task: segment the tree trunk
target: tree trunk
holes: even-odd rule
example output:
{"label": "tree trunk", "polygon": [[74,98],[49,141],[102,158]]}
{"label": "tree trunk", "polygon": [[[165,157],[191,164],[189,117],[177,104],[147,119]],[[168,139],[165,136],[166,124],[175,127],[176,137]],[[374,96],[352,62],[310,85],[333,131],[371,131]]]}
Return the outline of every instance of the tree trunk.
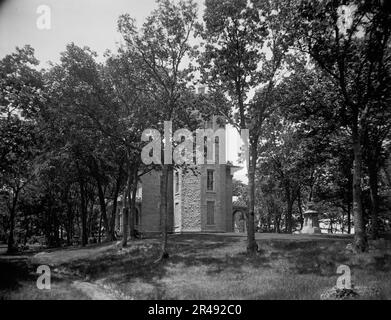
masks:
{"label": "tree trunk", "polygon": [[87,232],[89,238],[92,234],[93,238],[95,235],[93,232],[95,231],[95,225],[96,221],[94,213],[94,198],[90,198],[90,202],[89,204],[90,208],[88,216],[87,214],[88,220],[88,225]]}
{"label": "tree trunk", "polygon": [[270,212],[268,212],[267,217],[267,232],[270,232],[271,230],[271,216]]}
{"label": "tree trunk", "polygon": [[48,206],[48,208],[46,212],[47,220],[46,218],[46,223],[45,227],[47,244],[49,247],[53,247],[53,221],[52,208],[51,201],[52,203],[51,196],[49,193]]}
{"label": "tree trunk", "polygon": [[285,193],[287,204],[287,210],[285,218],[285,232],[288,233],[292,233],[292,215],[293,209],[294,197],[292,194],[290,185],[289,180],[285,180]]}
{"label": "tree trunk", "polygon": [[247,229],[247,238],[248,242],[247,247],[247,253],[253,254],[257,251],[258,247],[255,238],[254,214],[255,208],[255,173],[257,158],[257,153],[258,135],[252,139],[250,146],[250,155],[249,172],[248,170],[249,176],[248,188],[249,200],[249,210],[247,222],[248,222]]}
{"label": "tree trunk", "polygon": [[378,173],[377,166],[373,163],[372,163],[368,166],[369,174],[370,195],[371,201],[371,234],[371,238],[373,239],[377,239],[379,234],[378,233],[378,213],[379,209],[378,186]]}
{"label": "tree trunk", "polygon": [[29,213],[26,209],[26,211],[24,215],[24,228],[25,232],[23,244],[24,244],[25,247],[26,245],[28,240],[30,228],[29,227]]}
{"label": "tree trunk", "polygon": [[124,207],[123,209],[122,216],[122,229],[123,227],[122,234],[123,235],[122,242],[122,247],[126,247],[127,246],[128,234],[128,218],[129,212],[128,207]]}
{"label": "tree trunk", "polygon": [[351,234],[351,206],[350,202],[348,202],[347,215],[347,222],[348,226],[347,231],[348,234]]}
{"label": "tree trunk", "polygon": [[59,233],[60,225],[57,212],[54,212],[54,224],[53,228],[54,234],[54,245],[55,247],[59,247],[61,242],[60,241],[60,235]]}
{"label": "tree trunk", "polygon": [[304,218],[303,214],[301,198],[301,190],[299,187],[298,192],[297,199],[299,212],[300,214],[300,232],[303,228],[304,222]]}
{"label": "tree trunk", "polygon": [[275,232],[280,233],[281,233],[280,224],[281,219],[281,215],[277,216],[276,215],[275,222]]}
{"label": "tree trunk", "polygon": [[121,164],[119,171],[114,192],[113,198],[113,202],[112,211],[110,219],[110,240],[112,241],[116,240],[115,231],[115,223],[116,219],[118,202],[118,198],[121,186],[122,178],[121,180],[122,170],[122,166]]}
{"label": "tree trunk", "polygon": [[132,184],[128,190],[128,197],[129,205],[130,211],[129,209],[130,214],[129,221],[130,237],[131,241],[136,239],[135,232],[135,222],[134,224],[135,218],[135,211],[137,187],[137,180],[138,170],[139,169],[135,168],[132,174],[133,174],[133,182]]}
{"label": "tree trunk", "polygon": [[290,199],[288,199],[287,207],[286,222],[286,232],[288,233],[292,233],[292,219],[293,205],[293,201]]}
{"label": "tree trunk", "polygon": [[357,125],[355,125],[352,130],[353,146],[354,157],[353,170],[353,212],[354,228],[355,232],[354,237],[354,242],[356,250],[360,252],[363,252],[367,250],[367,242],[365,232],[365,227],[363,218],[362,195],[361,181],[362,179],[362,150],[360,138]]}
{"label": "tree trunk", "polygon": [[329,228],[331,235],[333,232],[333,219],[330,218],[330,228]]}
{"label": "tree trunk", "polygon": [[129,225],[129,208],[128,204],[130,203],[129,194],[130,196],[130,190],[132,183],[132,179],[133,177],[131,173],[129,173],[128,178],[124,199],[124,206],[122,216],[122,226],[123,230],[122,231],[123,237],[122,242],[122,246],[125,247],[127,246],[128,235]]}
{"label": "tree trunk", "polygon": [[159,258],[156,262],[163,260],[168,258],[169,256],[167,248],[168,240],[168,206],[167,202],[168,198],[168,191],[169,175],[172,170],[172,165],[165,164],[162,169],[161,182],[161,190],[160,194],[161,200],[160,206],[161,222],[162,241],[161,246],[161,254]]}
{"label": "tree trunk", "polygon": [[102,221],[102,215],[101,213],[99,221],[98,234],[98,243],[101,243],[101,238],[102,234],[101,236]]}
{"label": "tree trunk", "polygon": [[80,190],[81,202],[80,210],[81,216],[81,223],[82,231],[81,229],[82,237],[82,246],[83,246],[87,245],[88,241],[87,232],[87,207],[85,189],[85,184],[82,178],[79,181]]}
{"label": "tree trunk", "polygon": [[16,207],[18,199],[19,190],[18,189],[14,191],[12,202],[10,209],[10,227],[8,239],[7,254],[13,254],[16,250],[16,249],[14,245],[14,231],[15,227],[16,211]]}
{"label": "tree trunk", "polygon": [[71,245],[72,229],[73,220],[72,215],[72,206],[70,202],[68,200],[67,202],[67,221],[65,225],[66,225],[67,241],[67,245],[69,246]]}
{"label": "tree trunk", "polygon": [[110,227],[108,221],[107,215],[106,204],[105,198],[102,186],[99,178],[97,178],[96,181],[97,181],[98,193],[100,208],[103,225],[105,229],[105,240],[110,241],[112,240],[111,237]]}

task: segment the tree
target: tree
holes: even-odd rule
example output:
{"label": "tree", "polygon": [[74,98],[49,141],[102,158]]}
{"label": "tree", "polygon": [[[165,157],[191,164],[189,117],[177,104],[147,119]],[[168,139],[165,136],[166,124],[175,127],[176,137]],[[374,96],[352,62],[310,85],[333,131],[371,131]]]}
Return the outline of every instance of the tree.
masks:
{"label": "tree", "polygon": [[39,153],[39,134],[36,129],[35,123],[38,111],[45,101],[42,91],[42,79],[39,72],[33,68],[39,63],[34,56],[34,51],[30,46],[26,46],[21,49],[16,47],[16,52],[6,56],[0,61],[0,80],[1,84],[0,105],[0,155],[1,159],[0,164],[0,187],[8,203],[9,219],[8,253],[15,252],[14,241],[14,231],[17,209],[19,198],[23,190],[31,181],[34,175],[34,161]]}
{"label": "tree", "polygon": [[298,23],[292,30],[297,36],[299,45],[303,51],[308,52],[311,56],[337,86],[342,103],[339,115],[345,120],[345,125],[351,130],[352,146],[354,155],[353,174],[353,204],[355,235],[355,246],[358,251],[363,251],[367,249],[362,203],[362,188],[363,166],[362,160],[363,140],[365,130],[371,122],[372,117],[385,107],[389,98],[389,54],[390,16],[388,7],[383,2],[341,1],[319,1],[315,3],[301,0],[292,10],[298,15],[294,20]]}
{"label": "tree", "polygon": [[[237,121],[233,122],[240,131],[248,129],[249,116],[246,101],[249,92],[257,83],[259,75],[257,67],[261,57],[260,50],[263,44],[266,31],[264,24],[260,21],[259,12],[254,8],[253,3],[244,0],[226,1],[207,0],[205,3],[206,7],[204,15],[205,29],[202,33],[202,37],[206,42],[204,54],[200,60],[201,68],[205,82],[213,89],[217,88],[221,91],[226,93],[230,98],[232,107],[238,111]],[[255,240],[254,213],[250,206],[247,231],[248,239],[247,252],[252,253],[257,252],[257,245]],[[250,197],[254,194],[249,190]],[[249,203],[253,203],[252,197]]]}
{"label": "tree", "polygon": [[363,160],[367,170],[369,181],[369,185],[371,205],[371,218],[370,235],[372,239],[377,239],[379,235],[379,212],[380,208],[379,189],[379,182],[380,170],[385,164],[387,157],[385,145],[387,137],[391,131],[391,125],[388,121],[391,117],[389,108],[384,108],[384,107],[379,110],[379,114],[372,118],[365,129],[363,136]]}
{"label": "tree", "polygon": [[233,179],[232,184],[232,192],[233,196],[237,197],[241,202],[246,203],[248,198],[247,193],[247,187],[244,183],[239,180]]}
{"label": "tree", "polygon": [[[130,228],[130,238],[134,240],[135,236],[134,230],[135,198],[137,188],[137,184],[141,175],[150,170],[150,166],[146,166],[140,161],[141,155],[141,148],[143,144],[140,138],[144,130],[152,127],[156,124],[155,121],[159,116],[159,110],[156,106],[157,103],[154,98],[149,92],[150,82],[145,69],[140,61],[140,57],[133,51],[128,48],[120,48],[117,53],[109,55],[104,69],[105,86],[111,91],[113,96],[113,101],[117,107],[109,112],[110,118],[116,119],[116,123],[114,127],[117,131],[111,133],[111,137],[120,145],[125,153],[125,162],[123,165],[123,171],[126,172],[124,199],[125,203],[123,210],[123,224],[124,228],[123,241],[123,246],[127,246],[127,240],[128,224]],[[117,185],[119,189],[120,184],[119,180]],[[122,173],[117,178],[121,178]]]}
{"label": "tree", "polygon": [[[256,3],[256,8],[261,12],[261,18],[265,25],[268,31],[265,41],[264,46],[266,53],[262,58],[258,67],[260,75],[259,83],[260,87],[257,91],[251,102],[249,111],[251,115],[250,136],[250,150],[249,181],[249,207],[250,217],[253,216],[255,201],[255,174],[257,165],[259,140],[264,136],[263,129],[264,122],[273,113],[276,106],[275,101],[276,87],[285,74],[289,73],[290,64],[294,64],[293,56],[288,52],[292,48],[293,38],[289,31],[292,24],[289,7],[285,1],[267,1],[263,0]],[[289,188],[285,188],[289,195],[288,208],[288,233],[291,228],[290,217],[293,204],[291,198],[295,200],[295,194],[291,197]]]}
{"label": "tree", "polygon": [[[193,35],[197,20],[197,6],[192,0],[182,0],[177,3],[167,0],[159,0],[158,9],[154,10],[146,20],[141,29],[137,30],[134,20],[127,14],[120,17],[118,23],[119,30],[125,41],[124,49],[135,54],[150,82],[147,90],[156,100],[156,104],[159,109],[158,120],[173,121],[179,99],[186,86],[191,70],[190,68],[183,68],[182,64],[187,57],[194,53],[194,47],[190,45],[190,39]],[[160,207],[162,226],[162,246],[161,255],[157,262],[168,257],[167,245],[168,209],[167,201],[169,176],[173,173],[173,166],[169,164],[162,165]],[[172,156],[168,151],[165,155],[165,161]],[[155,127],[162,127],[163,121],[159,121]],[[170,150],[167,146],[172,141],[166,141],[166,150]]]}
{"label": "tree", "polygon": [[[107,240],[115,240],[114,230],[115,210],[108,217],[107,206],[107,192],[112,188],[115,200],[119,194],[118,175],[122,175],[122,168],[124,160],[124,153],[118,141],[113,138],[117,136],[116,127],[117,118],[111,117],[116,106],[112,101],[110,93],[104,85],[101,68],[94,60],[96,54],[87,48],[80,48],[71,43],[61,57],[61,64],[52,67],[46,76],[47,84],[47,89],[50,95],[52,106],[46,115],[52,125],[49,131],[48,142],[52,147],[52,151],[54,155],[70,160],[70,164],[73,168],[73,173],[79,186],[81,219],[82,223],[82,246],[88,242],[88,214],[87,209],[89,186],[93,182],[97,191],[101,215]],[[50,135],[51,130],[60,128],[61,132],[54,137]],[[112,179],[112,175],[117,175],[117,179]]]}
{"label": "tree", "polygon": [[[207,42],[204,56],[202,60],[205,79],[212,87],[218,87],[225,91],[231,98],[233,104],[238,111],[238,128],[243,129],[249,129],[250,137],[250,147],[248,169],[249,182],[248,191],[249,200],[248,235],[248,253],[254,253],[257,248],[254,233],[255,189],[255,173],[257,164],[259,139],[262,135],[262,124],[271,113],[273,89],[287,67],[288,57],[287,53],[292,43],[292,37],[288,31],[290,23],[288,8],[284,1],[224,1],[207,1],[204,18],[205,26],[204,38]],[[257,90],[256,95],[248,101],[253,90]]]}
{"label": "tree", "polygon": [[[314,201],[329,204],[329,210],[336,210],[346,212],[348,220],[347,224],[350,226],[351,191],[351,168],[352,150],[348,144],[349,135],[335,116],[340,102],[335,95],[334,84],[315,66],[306,62],[296,63],[293,72],[282,80],[275,88],[273,96],[274,112],[265,122],[265,132],[260,149],[261,154],[259,160],[261,171],[257,173],[257,182],[262,190],[261,197],[267,198],[259,205],[273,216],[272,210],[277,211],[277,203],[285,202],[286,214],[285,220],[288,233],[296,227],[293,205],[297,201],[297,212],[302,226],[303,220],[303,210],[308,202]],[[334,213],[330,211],[329,217],[333,217]],[[276,186],[275,181],[279,182]]]}

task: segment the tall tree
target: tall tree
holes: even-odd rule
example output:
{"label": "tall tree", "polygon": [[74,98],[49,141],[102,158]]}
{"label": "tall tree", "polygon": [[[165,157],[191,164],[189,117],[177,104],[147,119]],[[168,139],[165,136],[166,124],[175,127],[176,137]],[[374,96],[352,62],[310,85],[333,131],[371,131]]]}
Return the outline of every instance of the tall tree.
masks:
{"label": "tall tree", "polygon": [[[249,129],[249,124],[248,106],[246,102],[250,90],[256,86],[259,75],[257,69],[261,56],[261,48],[267,31],[260,19],[258,10],[254,8],[253,3],[245,0],[225,1],[207,0],[203,19],[205,24],[202,33],[202,37],[206,41],[205,50],[200,62],[204,80],[212,89],[216,88],[230,96],[232,107],[237,110],[236,120],[232,122],[240,131]],[[257,244],[255,240],[254,217],[254,211],[249,211],[247,234],[248,238],[247,251],[253,254],[257,249]],[[246,164],[250,166],[251,162]]]}
{"label": "tall tree", "polygon": [[[250,142],[249,189],[249,223],[253,223],[253,219],[255,208],[255,196],[256,192],[255,175],[257,165],[259,140],[263,138],[263,126],[264,122],[273,112],[276,106],[274,97],[276,86],[283,78],[285,74],[289,72],[290,66],[293,62],[293,55],[288,53],[293,43],[293,37],[289,31],[292,24],[289,8],[286,0],[272,1],[262,0],[256,2],[255,7],[259,10],[261,18],[268,32],[265,38],[263,48],[265,52],[258,66],[259,74],[259,88],[251,101],[249,111],[251,115],[250,128]],[[292,212],[292,202],[295,198],[294,194],[288,202],[288,212]],[[292,225],[288,216],[288,232],[290,232]]]}
{"label": "tall tree", "polygon": [[391,17],[389,7],[382,1],[337,1],[329,0],[312,2],[300,0],[292,10],[296,15],[295,20],[297,24],[292,30],[297,36],[299,40],[298,44],[302,50],[308,52],[311,56],[337,86],[342,103],[339,114],[345,121],[345,125],[351,130],[352,148],[354,153],[353,176],[353,204],[355,235],[355,248],[359,251],[365,251],[367,247],[362,202],[363,158],[363,138],[366,129],[371,122],[372,116],[378,113],[386,104],[382,97],[389,97],[390,39],[390,21]]}
{"label": "tall tree", "polygon": [[[182,0],[176,3],[169,0],[159,0],[157,9],[148,16],[141,29],[137,29],[135,22],[129,15],[122,15],[118,22],[119,29],[125,41],[124,49],[136,54],[141,65],[150,81],[148,92],[155,98],[160,111],[158,119],[169,121],[173,120],[178,104],[178,100],[185,88],[191,69],[183,66],[185,62],[194,52],[194,46],[190,45],[190,40],[193,36],[197,20],[197,5],[191,0]],[[160,204],[162,237],[162,249],[159,261],[168,257],[167,242],[169,208],[167,204],[169,176],[173,173],[173,166],[165,163],[162,167]],[[166,161],[173,156],[168,151],[165,155]],[[161,129],[163,121],[159,121],[155,127]],[[167,145],[173,142],[165,140],[166,150],[170,150]]]}
{"label": "tall tree", "polygon": [[[240,130],[249,129],[250,137],[250,147],[248,169],[249,180],[248,191],[249,200],[248,204],[249,208],[247,235],[248,239],[247,251],[252,254],[258,249],[255,240],[254,218],[255,194],[255,171],[257,163],[258,145],[263,122],[270,113],[273,88],[286,65],[286,58],[291,42],[291,36],[288,30],[290,21],[284,1],[246,1],[242,0],[232,1],[224,1],[208,0],[206,4],[206,8],[204,16],[205,29],[202,34],[206,42],[204,55],[201,60],[201,64],[205,80],[211,87],[218,87],[230,96],[233,108],[237,110],[236,121],[233,121]],[[258,92],[254,98],[249,101],[253,92],[258,89]]]}
{"label": "tall tree", "polygon": [[35,68],[39,61],[34,57],[34,51],[29,45],[22,48],[16,48],[16,52],[5,56],[0,62],[0,168],[0,188],[5,191],[8,203],[9,219],[8,253],[15,252],[14,239],[14,231],[18,202],[23,189],[30,183],[35,173],[34,166],[34,161],[40,153],[40,139],[36,124],[39,110],[45,101],[42,89],[43,84],[41,75]]}
{"label": "tall tree", "polygon": [[61,128],[60,133],[53,137],[49,137],[53,147],[53,153],[67,155],[75,169],[74,173],[77,178],[80,194],[80,211],[82,215],[82,245],[86,244],[88,239],[87,224],[87,201],[88,185],[92,182],[97,190],[101,215],[107,240],[115,239],[113,217],[109,218],[107,210],[107,196],[105,191],[109,190],[110,185],[114,187],[115,182],[110,178],[113,173],[118,174],[123,162],[123,153],[117,141],[111,137],[116,135],[115,118],[110,117],[110,111],[117,106],[110,100],[111,96],[104,86],[100,68],[95,61],[96,54],[87,48],[81,48],[71,43],[62,54],[60,64],[53,66],[46,76],[47,89],[50,94],[51,102],[51,107],[46,116],[58,127],[50,127],[55,130]]}

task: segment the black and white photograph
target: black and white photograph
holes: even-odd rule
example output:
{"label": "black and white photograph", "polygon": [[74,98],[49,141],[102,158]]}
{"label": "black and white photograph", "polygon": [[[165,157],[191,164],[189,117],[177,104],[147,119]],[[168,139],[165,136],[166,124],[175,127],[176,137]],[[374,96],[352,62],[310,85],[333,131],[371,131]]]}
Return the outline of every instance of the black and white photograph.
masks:
{"label": "black and white photograph", "polygon": [[249,319],[249,300],[334,300],[391,300],[391,2],[382,0],[0,0],[0,301],[0,306],[10,300],[125,300],[137,310],[139,301],[142,318],[160,319],[222,316],[233,319]]}

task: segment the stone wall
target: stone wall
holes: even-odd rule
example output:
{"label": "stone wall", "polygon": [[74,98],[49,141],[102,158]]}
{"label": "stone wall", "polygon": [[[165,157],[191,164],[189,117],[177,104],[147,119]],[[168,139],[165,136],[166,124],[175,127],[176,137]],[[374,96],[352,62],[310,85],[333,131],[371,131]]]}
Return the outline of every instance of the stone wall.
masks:
{"label": "stone wall", "polygon": [[[202,231],[213,232],[230,232],[232,223],[232,180],[228,166],[224,165],[206,165],[202,168],[201,191],[201,207],[202,227]],[[207,225],[207,201],[213,201],[215,205],[214,225]],[[213,191],[207,191],[207,169],[214,169],[214,175],[215,185]]]}
{"label": "stone wall", "polygon": [[[169,230],[175,232],[230,232],[233,230],[232,223],[232,177],[230,167],[226,165],[205,165],[186,172],[179,170],[179,187],[178,192],[174,192],[175,188],[175,171],[170,178],[170,192],[171,196],[168,204],[170,213],[169,220]],[[142,187],[143,185],[141,216],[141,230],[145,232],[160,232],[160,181],[161,173],[157,171],[153,171],[142,176]],[[207,201],[214,201],[214,225],[207,225]],[[214,191],[207,191],[207,169],[214,169]]]}
{"label": "stone wall", "polygon": [[193,173],[191,170],[181,175],[180,192],[180,203],[181,225],[180,232],[201,232],[201,217],[200,213],[201,209],[200,207],[201,179],[201,174]]}
{"label": "stone wall", "polygon": [[[144,232],[161,232],[160,205],[160,190],[161,172],[153,170],[145,174],[141,177],[141,181],[143,189],[142,196],[140,230]],[[174,218],[173,211],[173,178],[172,174],[169,178],[169,184],[168,193],[169,191],[168,204],[167,202],[169,215],[168,220],[168,229],[172,231]]]}

